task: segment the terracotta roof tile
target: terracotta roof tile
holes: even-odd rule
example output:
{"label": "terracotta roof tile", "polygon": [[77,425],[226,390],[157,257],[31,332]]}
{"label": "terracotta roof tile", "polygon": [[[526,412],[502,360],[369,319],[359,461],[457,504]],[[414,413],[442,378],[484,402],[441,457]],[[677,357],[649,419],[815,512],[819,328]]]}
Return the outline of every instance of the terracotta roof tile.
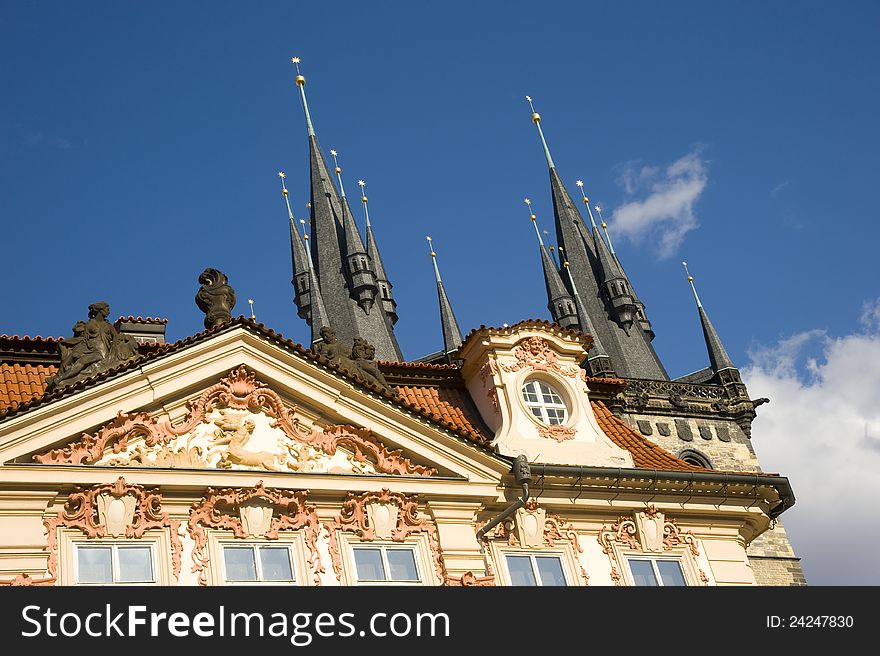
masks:
{"label": "terracotta roof tile", "polygon": [[43,395],[46,385],[46,380],[57,372],[57,367],[50,365],[24,364],[14,363],[0,363],[0,415],[4,410],[15,408],[22,404],[27,403]]}
{"label": "terracotta roof tile", "polygon": [[710,471],[705,468],[687,463],[645,438],[612,413],[602,401],[591,401],[597,421],[602,429],[616,445],[631,452],[635,468],[682,471]]}

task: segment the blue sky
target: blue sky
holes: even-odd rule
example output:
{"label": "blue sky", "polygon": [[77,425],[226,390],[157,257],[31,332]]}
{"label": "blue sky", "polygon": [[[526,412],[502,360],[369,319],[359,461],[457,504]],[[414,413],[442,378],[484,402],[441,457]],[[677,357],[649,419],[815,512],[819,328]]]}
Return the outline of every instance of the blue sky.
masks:
{"label": "blue sky", "polygon": [[[5,2],[0,7],[0,204],[6,277],[0,333],[63,335],[96,299],[109,301],[112,315],[167,316],[172,340],[200,331],[202,316],[194,304],[198,274],[208,265],[228,273],[243,314],[251,297],[259,320],[299,342],[309,337],[292,303],[286,216],[275,172],[285,169],[295,212],[304,216],[308,193],[307,141],[289,57],[300,55],[316,131],[324,150],[338,149],[348,189],[365,178],[375,231],[399,306],[398,338],[408,359],[439,349],[436,294],[424,236],[433,235],[446,287],[463,330],[548,315],[536,244],[522,198],[530,196],[542,227],[553,230],[546,166],[524,95],[533,95],[558,169],[573,195],[581,177],[591,198],[604,206],[616,248],[657,331],[655,346],[673,377],[704,367],[708,358],[680,261],[688,260],[704,303],[735,362],[745,367],[760,349],[809,330],[842,337],[862,330],[863,304],[878,298],[876,201],[880,103],[878,79],[880,7],[875,3],[762,2],[380,3],[117,3]],[[802,366],[791,371],[802,381],[811,373]]]}

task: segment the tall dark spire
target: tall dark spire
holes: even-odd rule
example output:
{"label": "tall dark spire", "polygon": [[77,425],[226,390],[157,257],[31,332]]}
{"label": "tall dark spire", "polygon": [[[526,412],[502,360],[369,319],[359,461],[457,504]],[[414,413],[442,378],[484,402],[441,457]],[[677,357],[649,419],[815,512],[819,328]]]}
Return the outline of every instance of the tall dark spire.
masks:
{"label": "tall dark spire", "polygon": [[582,217],[561,180],[552,159],[541,125],[541,116],[532,108],[532,120],[536,126],[548,164],[558,243],[567,256],[571,278],[578,290],[583,304],[595,330],[594,334],[605,348],[618,375],[625,377],[665,380],[669,378],[638,321],[625,328],[626,321],[619,323],[621,306],[615,308],[612,297],[607,295],[602,282],[607,282],[600,258],[602,254],[597,251],[597,243],[585,225]]}
{"label": "tall dark spire", "polygon": [[523,200],[529,208],[530,217],[536,233],[543,270],[549,310],[553,321],[565,328],[579,328],[578,315],[574,300],[563,282],[556,267],[545,246],[538,227],[536,215],[531,211],[531,199],[527,198]]}
{"label": "tall dark spire", "polygon": [[722,371],[736,368],[726,351],[721,340],[703,307],[694,285],[693,279],[688,270],[686,262],[682,262],[687,274],[687,278],[692,290],[696,303],[707,348],[712,370],[717,374]]}
{"label": "tall dark spire", "polygon": [[444,353],[449,360],[449,354],[457,350],[462,344],[462,334],[442,282],[436,259],[436,252],[434,251],[432,238],[428,236],[429,249],[435,274],[440,311],[440,318],[444,344]]}
{"label": "tall dark spire", "polygon": [[600,337],[596,332],[581,298],[573,278],[571,277],[570,264],[564,257],[563,251],[563,269],[567,272],[568,281],[572,288],[579,319],[579,326],[580,330],[593,336],[593,343],[587,357],[588,369],[591,376],[601,377],[605,376],[612,377],[617,376],[610,358],[603,346]]}
{"label": "tall dark spire", "polygon": [[396,309],[397,304],[392,295],[392,285],[389,280],[372,230],[368,206],[368,199],[365,192],[365,181],[359,179],[358,183],[361,188],[362,195],[361,199],[364,207],[365,217],[366,249],[375,269],[376,279],[379,289],[379,296],[383,307],[393,326],[399,320]]}
{"label": "tall dark spire", "polygon": [[[304,89],[306,79],[298,71],[299,60],[295,57],[292,62],[297,65],[296,83],[299,88],[305,116],[310,150],[312,260],[313,268],[327,312],[327,317],[342,342],[351,344],[356,336],[364,338],[376,348],[376,359],[398,361],[403,359],[389,316],[384,310],[374,311],[375,300],[379,291],[375,268],[361,238],[344,194],[341,177],[338,178],[340,188],[338,193],[333,183],[330,171],[315,134]],[[336,175],[342,170],[336,165]]]}

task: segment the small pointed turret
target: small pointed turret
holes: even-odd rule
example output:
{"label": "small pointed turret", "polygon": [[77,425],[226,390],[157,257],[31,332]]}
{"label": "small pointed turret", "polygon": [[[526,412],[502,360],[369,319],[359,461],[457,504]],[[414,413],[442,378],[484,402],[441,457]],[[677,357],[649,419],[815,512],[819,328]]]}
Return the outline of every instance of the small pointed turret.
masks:
{"label": "small pointed turret", "polygon": [[298,316],[306,320],[311,328],[312,344],[319,338],[321,328],[329,324],[327,314],[308,250],[308,235],[303,234],[301,240],[290,204],[289,193],[285,184],[285,176],[283,172],[279,172],[282,185],[282,192],[288,213],[293,267],[293,277],[292,281],[295,291],[294,300],[298,308]]}
{"label": "small pointed turret", "polygon": [[358,184],[361,188],[362,197],[361,198],[365,214],[365,225],[366,249],[375,270],[376,279],[383,308],[391,321],[392,325],[399,321],[396,309],[397,304],[392,295],[392,285],[388,279],[380,253],[373,234],[368,205],[368,198],[365,192],[365,180],[359,180]]}
{"label": "small pointed turret", "polygon": [[558,271],[545,246],[537,224],[537,218],[531,207],[531,200],[525,197],[524,201],[529,209],[530,219],[537,235],[548,301],[548,308],[554,321],[561,326],[567,328],[579,328],[578,316],[574,301],[563,283]]}
{"label": "small pointed turret", "polygon": [[602,211],[600,205],[595,205],[594,208],[599,216],[601,226],[611,254],[627,281],[635,303],[637,307],[636,318],[649,340],[653,341],[655,334],[650,321],[647,317],[644,303],[639,298],[634,287],[628,277],[624,268],[613,247],[613,244],[607,229],[607,225],[602,215]]}
{"label": "small pointed turret", "polygon": [[693,278],[690,274],[686,262],[681,262],[684,268],[696,302],[712,369],[716,374],[727,369],[736,369],[725,349],[715,329],[703,307],[694,285]]}
{"label": "small pointed turret", "polygon": [[345,242],[345,259],[350,282],[350,288],[352,296],[368,316],[379,291],[377,277],[356,225],[347,200],[341,175],[342,170],[338,163],[338,153],[334,150],[330,150],[334,160],[335,171],[341,196],[342,218]]}
{"label": "small pointed turret", "polygon": [[583,188],[584,184],[582,180],[577,180],[576,184],[580,188],[583,202],[587,209],[590,218],[594,248],[600,265],[601,271],[600,285],[605,297],[610,304],[612,318],[623,328],[628,332],[636,317],[638,309],[631,292],[629,282],[626,278],[616,260],[609,251],[604,240],[600,234],[592,213],[588,199]]}
{"label": "small pointed turret", "polygon": [[434,251],[432,238],[428,235],[427,239],[429,246],[429,250],[435,274],[440,310],[440,317],[444,343],[444,352],[449,360],[450,354],[458,349],[462,344],[462,334],[443,285],[436,259],[436,252]]}
{"label": "small pointed turret", "polygon": [[578,314],[580,318],[579,329],[583,332],[592,335],[593,343],[587,358],[587,368],[591,376],[598,377],[617,377],[611,361],[603,346],[600,337],[595,330],[591,320],[581,298],[571,274],[569,262],[565,260],[563,251],[563,268],[566,272],[574,294],[574,298]]}

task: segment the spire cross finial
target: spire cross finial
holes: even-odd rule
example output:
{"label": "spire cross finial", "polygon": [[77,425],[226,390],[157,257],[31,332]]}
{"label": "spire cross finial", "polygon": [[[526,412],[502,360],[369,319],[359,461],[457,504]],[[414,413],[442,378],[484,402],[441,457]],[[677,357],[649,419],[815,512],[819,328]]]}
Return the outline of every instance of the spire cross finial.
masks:
{"label": "spire cross finial", "polygon": [[528,95],[525,96],[532,111],[532,121],[536,126],[542,143],[549,168],[555,168],[549,149],[540,124],[541,118],[540,114],[535,111],[532,98]]}
{"label": "spire cross finial", "polygon": [[544,243],[537,225],[537,218],[532,210],[531,205],[531,201],[528,197],[523,200],[528,207],[531,221],[534,227],[540,246],[543,247]]}
{"label": "spire cross finial", "polygon": [[307,79],[301,74],[299,66],[301,59],[298,57],[292,57],[291,60],[296,69],[297,75],[295,79],[295,82],[299,89],[304,110],[307,126],[307,131],[309,136],[315,136],[315,134],[311,119],[304,88]]}
{"label": "spire cross finial", "polygon": [[616,255],[613,246],[610,236],[607,230],[607,225],[602,215],[602,211],[600,206],[597,204],[594,208],[598,214],[600,218],[600,224],[602,228],[609,246],[610,251],[612,255]]}
{"label": "spire cross finial", "polygon": [[696,290],[695,288],[693,276],[689,272],[687,262],[683,261],[682,264],[686,272],[688,282],[692,289],[698,308],[702,308],[702,305]]}
{"label": "spire cross finial", "polygon": [[429,251],[432,261],[435,273],[436,281],[440,284],[441,279],[439,270],[436,259],[436,252],[434,251],[432,238],[427,235],[426,239],[429,245]]}
{"label": "spire cross finial", "polygon": [[289,219],[292,220],[294,219],[290,204],[289,196],[289,192],[286,187],[285,180],[286,176],[282,170],[277,173],[281,180],[281,185],[282,189],[281,192],[285,200],[288,212]]}
{"label": "spire cross finial", "polygon": [[338,163],[338,152],[331,148],[330,152],[333,157],[334,161],[335,172],[339,185],[342,198],[345,199],[346,196],[341,176],[341,172],[342,170]]}
{"label": "spire cross finial", "polygon": [[585,193],[584,188],[584,184],[582,180],[577,180],[576,184],[579,188],[582,194],[582,198],[583,202],[587,209],[589,214],[592,227],[594,231],[599,231],[596,224],[590,207],[589,200]]}
{"label": "spire cross finial", "polygon": [[364,207],[365,213],[366,226],[369,228],[371,225],[368,207],[368,198],[365,192],[365,181],[362,179],[358,180],[358,184],[361,188],[362,197],[361,198]]}
{"label": "spire cross finial", "polygon": [[253,307],[254,303],[253,299],[248,299],[248,303],[250,307],[251,312],[251,316],[249,317],[253,320],[256,320],[256,318]]}

